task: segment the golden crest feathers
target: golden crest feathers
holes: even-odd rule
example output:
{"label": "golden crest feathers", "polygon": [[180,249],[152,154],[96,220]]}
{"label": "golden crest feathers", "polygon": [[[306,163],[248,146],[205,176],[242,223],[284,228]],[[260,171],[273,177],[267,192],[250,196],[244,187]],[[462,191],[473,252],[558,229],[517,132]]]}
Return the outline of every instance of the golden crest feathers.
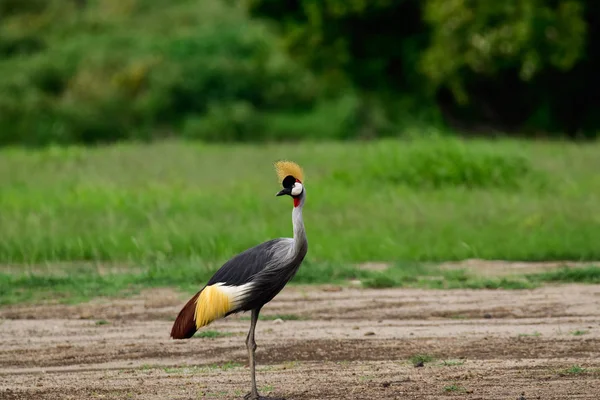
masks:
{"label": "golden crest feathers", "polygon": [[291,175],[295,178],[304,183],[304,177],[302,168],[294,162],[285,160],[281,160],[274,163],[274,164],[279,180],[282,181],[286,176]]}

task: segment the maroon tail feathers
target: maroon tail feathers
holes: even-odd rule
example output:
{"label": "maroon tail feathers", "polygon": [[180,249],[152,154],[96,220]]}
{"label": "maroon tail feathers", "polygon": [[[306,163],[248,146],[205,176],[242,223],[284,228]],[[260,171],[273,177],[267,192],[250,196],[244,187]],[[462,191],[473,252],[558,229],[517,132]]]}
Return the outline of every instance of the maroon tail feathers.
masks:
{"label": "maroon tail feathers", "polygon": [[171,332],[171,337],[174,339],[184,339],[191,338],[195,333],[197,331],[195,319],[196,301],[202,291],[201,290],[189,300],[179,313],[173,325]]}

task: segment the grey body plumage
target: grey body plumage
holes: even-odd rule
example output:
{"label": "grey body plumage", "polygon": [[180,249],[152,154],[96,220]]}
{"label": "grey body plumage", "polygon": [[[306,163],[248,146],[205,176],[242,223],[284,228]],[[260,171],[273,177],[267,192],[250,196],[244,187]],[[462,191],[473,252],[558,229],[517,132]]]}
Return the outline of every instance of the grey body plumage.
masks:
{"label": "grey body plumage", "polygon": [[252,283],[244,294],[244,298],[238,308],[230,311],[227,315],[243,311],[247,311],[261,307],[272,300],[296,274],[308,250],[308,243],[302,218],[302,207],[306,193],[303,191],[300,205],[294,208],[292,215],[294,230],[294,238],[273,239],[251,248],[237,255],[224,264],[209,281],[207,285],[218,283],[223,283],[227,285],[240,286],[248,283]]}

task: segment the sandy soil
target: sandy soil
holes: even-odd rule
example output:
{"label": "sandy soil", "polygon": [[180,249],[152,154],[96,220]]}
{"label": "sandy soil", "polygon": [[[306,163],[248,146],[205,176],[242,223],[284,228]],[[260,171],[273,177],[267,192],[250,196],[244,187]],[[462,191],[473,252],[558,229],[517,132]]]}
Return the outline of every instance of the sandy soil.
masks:
{"label": "sandy soil", "polygon": [[[260,320],[257,329],[258,386],[263,395],[293,399],[434,399],[442,398],[522,400],[541,399],[600,399],[600,286],[567,285],[523,291],[439,291],[403,289],[367,290],[334,287],[288,288],[263,309],[263,315],[295,315],[299,320]],[[0,399],[194,399],[205,398],[240,399],[249,389],[249,375],[244,341],[249,323],[247,314],[219,321],[204,329],[229,333],[226,337],[171,341],[168,336],[173,319],[186,298],[170,290],[152,290],[134,298],[121,300],[105,299],[75,306],[53,305],[21,306],[0,308]],[[409,358],[417,353],[435,357],[422,367],[414,367]],[[576,364],[585,370],[571,369]]]}

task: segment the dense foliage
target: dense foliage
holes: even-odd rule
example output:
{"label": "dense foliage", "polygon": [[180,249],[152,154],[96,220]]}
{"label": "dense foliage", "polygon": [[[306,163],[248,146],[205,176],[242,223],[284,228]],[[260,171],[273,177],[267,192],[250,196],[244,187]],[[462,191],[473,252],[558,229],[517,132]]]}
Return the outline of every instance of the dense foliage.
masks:
{"label": "dense foliage", "polygon": [[[600,4],[593,0],[506,0],[501,2],[460,0],[328,0],[324,1],[298,0],[283,2],[275,0],[249,0],[249,7],[255,15],[266,16],[277,23],[291,52],[301,61],[324,74],[345,78],[366,92],[377,91],[378,95],[393,93],[394,98],[407,97],[431,105],[442,112],[446,121],[461,128],[484,130],[566,132],[571,135],[593,135],[600,126],[600,116],[595,111],[600,104],[600,97],[596,96],[600,79],[596,76],[600,66],[599,40]],[[391,114],[401,113],[397,102],[389,102]]]}
{"label": "dense foliage", "polygon": [[13,0],[2,2],[2,24],[0,28],[0,142],[5,143],[56,143],[110,141],[126,138],[144,138],[160,135],[180,134],[207,139],[234,140],[260,139],[269,132],[262,129],[262,114],[301,110],[313,105],[317,91],[310,74],[290,61],[276,45],[275,37],[260,24],[250,21],[241,10],[216,1],[120,0],[86,1],[63,0],[23,2]]}
{"label": "dense foliage", "polygon": [[91,143],[174,135],[217,141],[252,141],[278,139],[369,137],[405,133],[405,127],[446,123],[466,131],[499,131],[526,133],[563,133],[593,136],[600,125],[598,88],[600,3],[589,0],[507,0],[502,2],[459,0],[249,0],[244,4],[222,0],[1,0],[0,13],[0,144]]}

